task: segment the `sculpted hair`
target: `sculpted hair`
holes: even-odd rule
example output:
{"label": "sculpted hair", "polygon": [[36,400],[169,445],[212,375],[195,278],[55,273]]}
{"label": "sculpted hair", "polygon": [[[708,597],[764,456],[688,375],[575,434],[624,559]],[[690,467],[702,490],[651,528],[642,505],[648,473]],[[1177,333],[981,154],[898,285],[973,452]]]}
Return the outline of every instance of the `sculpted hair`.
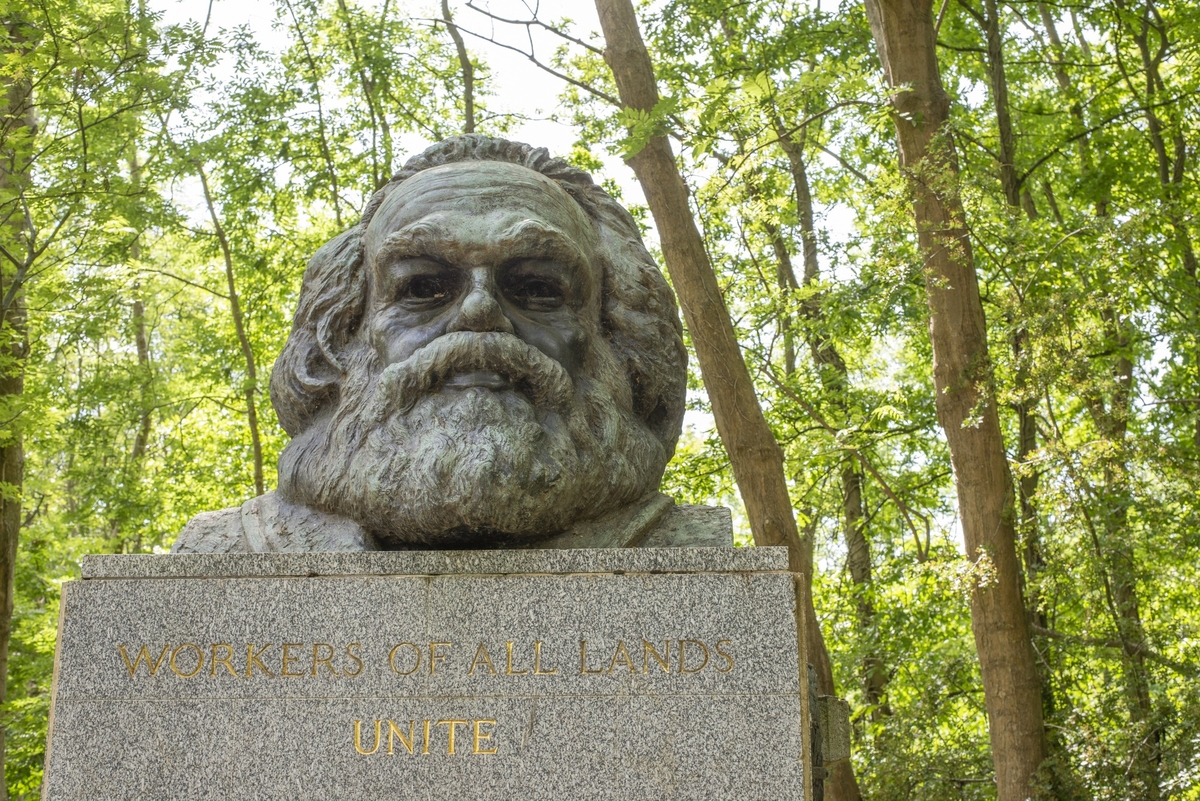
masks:
{"label": "sculpted hair", "polygon": [[550,155],[546,149],[479,135],[448,138],[410,159],[398,173],[370,199],[359,223],[323,245],[311,259],[303,278],[298,306],[290,336],[273,369],[270,382],[270,396],[283,428],[293,437],[308,427],[319,415],[336,405],[355,337],[365,313],[367,281],[362,242],[364,230],[386,197],[401,183],[424,169],[464,161],[502,161],[524,166],[557,182],[582,208],[597,229],[602,269],[601,331],[630,380],[635,412],[671,454],[681,430],[686,388],[686,351],[674,296],[642,240],[639,229],[627,210],[594,182],[590,175]]}

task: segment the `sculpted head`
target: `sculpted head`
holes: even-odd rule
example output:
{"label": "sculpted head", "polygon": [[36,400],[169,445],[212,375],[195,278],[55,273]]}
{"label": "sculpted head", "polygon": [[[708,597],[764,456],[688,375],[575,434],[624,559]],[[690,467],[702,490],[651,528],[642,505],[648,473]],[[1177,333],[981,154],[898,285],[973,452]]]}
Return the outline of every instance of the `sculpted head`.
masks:
{"label": "sculpted head", "polygon": [[279,492],[290,500],[353,519],[387,544],[482,545],[534,540],[615,511],[656,490],[680,432],[686,380],[686,357],[674,299],[629,214],[583,172],[530,146],[478,136],[448,139],[416,157],[371,199],[360,223],[320,248],[306,271],[292,333],[271,375],[271,396],[281,422],[293,438],[279,461]]}

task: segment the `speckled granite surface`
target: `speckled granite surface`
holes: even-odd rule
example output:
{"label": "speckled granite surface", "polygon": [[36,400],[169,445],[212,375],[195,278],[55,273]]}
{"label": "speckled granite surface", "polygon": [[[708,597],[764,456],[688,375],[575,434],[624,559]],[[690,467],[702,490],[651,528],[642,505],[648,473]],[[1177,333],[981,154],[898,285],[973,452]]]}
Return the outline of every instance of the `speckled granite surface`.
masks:
{"label": "speckled granite surface", "polygon": [[508,574],[552,573],[671,573],[773,571],[788,570],[787,553],[784,547],[727,548],[662,548],[456,551],[442,550],[349,553],[260,554],[88,555],[83,560],[83,579],[285,576]]}
{"label": "speckled granite surface", "polygon": [[477,796],[492,799],[802,799],[804,775],[794,590],[783,549],[696,549],[678,550],[524,551],[133,557],[88,557],[84,579],[65,586],[45,791],[48,799],[445,799]]}

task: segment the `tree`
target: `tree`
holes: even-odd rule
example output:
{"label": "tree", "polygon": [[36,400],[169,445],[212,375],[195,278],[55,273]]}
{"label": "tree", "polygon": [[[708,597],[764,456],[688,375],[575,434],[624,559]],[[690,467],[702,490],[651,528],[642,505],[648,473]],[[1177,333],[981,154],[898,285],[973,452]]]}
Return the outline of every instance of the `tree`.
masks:
{"label": "tree", "polygon": [[[757,545],[786,545],[791,569],[801,576],[797,599],[822,692],[834,695],[832,671],[809,591],[813,569],[811,540],[801,543],[783,468],[783,454],[762,413],[722,295],[689,205],[687,189],[680,175],[665,132],[651,126],[627,160],[642,187],[655,220],[669,274],[678,295],[712,405],[719,433],[729,455]],[[596,4],[605,38],[605,59],[612,71],[623,107],[648,119],[651,125],[662,125],[655,117],[663,112],[650,59],[630,0],[597,0]],[[851,773],[844,772],[829,789],[831,799],[855,798],[859,795]]]}
{"label": "tree", "polygon": [[[23,65],[0,76],[0,85],[4,89],[0,118],[0,233],[5,261],[0,267],[0,286],[3,292],[0,311],[0,405],[5,421],[0,440],[0,613],[0,676],[7,677],[19,532],[21,523],[25,457],[20,420],[23,410],[25,360],[29,349],[26,322],[25,280],[34,262],[34,234],[28,208],[23,200],[31,182],[33,139],[37,129],[32,96],[33,75],[25,64],[34,34],[23,14],[1,19],[5,41],[0,51],[7,61]],[[3,767],[6,729],[0,727],[0,779]],[[0,703],[7,700],[6,686],[0,683]],[[8,799],[6,786],[0,788],[0,798]]]}
{"label": "tree", "polygon": [[42,284],[54,284],[71,255],[98,253],[112,239],[97,234],[113,217],[128,184],[116,178],[127,154],[127,128],[136,109],[162,96],[141,43],[126,35],[132,26],[126,8],[101,1],[81,9],[48,0],[25,9],[8,10],[3,19],[5,61],[0,72],[5,97],[0,112],[0,314],[0,398],[4,419],[0,455],[3,489],[0,504],[0,671],[11,680],[10,643],[13,633],[15,578],[20,530],[31,521],[23,510],[27,454],[25,446],[36,411],[28,403],[30,342],[28,313],[31,293]]}
{"label": "tree", "polygon": [[[7,679],[5,779],[12,795],[36,793],[41,769],[60,582],[77,574],[82,553],[162,550],[193,513],[240,503],[258,490],[246,391],[253,387],[264,490],[283,437],[257,386],[287,333],[300,271],[315,248],[354,221],[367,197],[414,147],[466,129],[469,107],[479,131],[499,131],[529,108],[496,106],[480,19],[530,34],[532,60],[565,80],[554,116],[578,138],[565,156],[621,193],[603,153],[656,159],[686,236],[663,242],[687,315],[706,317],[680,272],[679,242],[709,271],[728,326],[687,322],[702,369],[691,374],[690,409],[721,412],[721,431],[701,437],[686,429],[663,487],[682,501],[732,505],[740,543],[751,534],[730,466],[757,452],[757,504],[793,517],[799,544],[812,546],[812,598],[834,678],[852,707],[855,778],[870,801],[928,798],[995,799],[994,760],[1011,763],[1023,750],[988,746],[997,662],[979,630],[984,601],[1013,595],[996,544],[1015,535],[1049,751],[1044,791],[1062,798],[1191,798],[1200,743],[1200,649],[1193,588],[1200,581],[1199,288],[1189,251],[1200,232],[1194,206],[1200,114],[1200,33],[1192,6],[1173,0],[1074,4],[958,0],[920,9],[877,0],[876,8],[903,8],[926,39],[905,36],[898,67],[922,56],[894,104],[879,91],[879,63],[863,3],[665,1],[636,8],[656,96],[638,109],[621,99],[599,32],[508,11],[503,1],[431,4],[432,19],[413,19],[402,4],[369,0],[279,0],[277,39],[247,26],[217,32],[202,21],[169,27],[136,2],[36,0],[25,43],[8,34],[0,71],[5,90],[28,83],[38,125],[5,115],[0,213],[0,299],[24,299],[28,350],[13,359],[14,320],[0,330],[0,365],[24,384],[0,411],[0,448],[19,439],[26,460],[20,493],[0,493],[4,513],[20,512]],[[716,352],[745,405],[749,448],[727,449],[729,404],[703,394]],[[973,336],[946,342],[945,298],[970,293],[973,273],[978,301],[958,304]],[[990,479],[968,486],[967,439]],[[946,219],[914,228],[914,200]],[[227,259],[204,196],[201,169],[228,249]],[[1001,520],[980,546],[978,519]],[[241,337],[231,311],[230,275],[242,317]],[[1019,679],[1029,664],[1018,658],[1003,671]],[[928,92],[935,59],[942,93]],[[665,132],[670,152],[647,143]]]}
{"label": "tree", "polygon": [[902,166],[908,178],[926,275],[938,416],[950,447],[967,556],[979,572],[972,594],[972,623],[982,672],[998,791],[1001,801],[1024,799],[1034,794],[1037,773],[1046,755],[1040,689],[1021,590],[1014,521],[1012,482],[1000,428],[988,352],[986,324],[963,209],[957,192],[958,167],[952,139],[948,133],[949,105],[938,70],[932,3],[921,0],[867,0],[868,16],[889,86]]}

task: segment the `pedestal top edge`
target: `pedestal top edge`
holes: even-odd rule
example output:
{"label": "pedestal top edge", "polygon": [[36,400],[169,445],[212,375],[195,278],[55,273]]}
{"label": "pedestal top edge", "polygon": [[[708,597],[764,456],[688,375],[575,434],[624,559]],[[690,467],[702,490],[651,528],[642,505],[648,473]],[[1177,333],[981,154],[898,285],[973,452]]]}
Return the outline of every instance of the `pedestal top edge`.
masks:
{"label": "pedestal top edge", "polygon": [[565,574],[779,572],[788,570],[787,548],[779,546],[736,548],[661,548],[510,550],[280,553],[270,554],[103,554],[83,556],[82,576],[83,580],[128,579],[352,576],[384,575],[396,576],[490,575],[499,574]]}

